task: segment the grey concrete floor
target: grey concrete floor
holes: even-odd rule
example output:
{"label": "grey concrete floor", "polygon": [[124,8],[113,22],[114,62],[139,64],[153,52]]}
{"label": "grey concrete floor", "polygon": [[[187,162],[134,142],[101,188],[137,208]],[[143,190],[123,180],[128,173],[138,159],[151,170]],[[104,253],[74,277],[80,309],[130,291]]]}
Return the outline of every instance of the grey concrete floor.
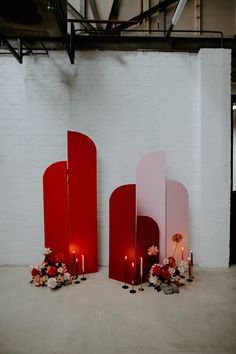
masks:
{"label": "grey concrete floor", "polygon": [[54,354],[94,354],[98,353],[111,354],[156,354],[161,353],[165,354],[194,353],[216,354],[236,353],[236,267],[216,270],[199,269],[195,270],[195,281],[181,288],[179,294],[169,295],[158,293],[152,288],[144,286],[145,291],[132,294],[121,288],[122,283],[107,278],[107,268],[101,268],[98,273],[88,275],[88,280],[80,284],[67,286],[55,291],[47,288],[37,288],[30,284],[30,271],[25,267],[0,267],[0,354]]}

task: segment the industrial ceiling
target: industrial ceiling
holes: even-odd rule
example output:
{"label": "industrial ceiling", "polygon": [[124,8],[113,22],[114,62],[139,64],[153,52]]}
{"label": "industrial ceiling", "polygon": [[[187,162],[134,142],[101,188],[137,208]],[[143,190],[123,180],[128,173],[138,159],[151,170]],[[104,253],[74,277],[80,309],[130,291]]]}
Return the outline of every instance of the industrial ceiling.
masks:
{"label": "industrial ceiling", "polygon": [[[127,0],[109,0],[103,2],[103,7],[106,7],[106,18],[101,18],[99,12],[101,5],[101,0],[1,0],[0,5],[0,54],[11,53],[22,64],[24,55],[33,54],[48,54],[48,49],[66,49],[71,63],[73,64],[76,50],[96,49],[101,50],[144,50],[179,51],[192,51],[196,52],[201,48],[232,48],[232,79],[236,80],[236,45],[234,35],[225,37],[218,28],[209,31],[201,29],[201,0],[193,0],[195,15],[195,28],[183,28],[176,30],[176,24],[184,12],[188,0],[155,0],[136,0],[131,2]],[[127,10],[122,11],[125,5]]]}

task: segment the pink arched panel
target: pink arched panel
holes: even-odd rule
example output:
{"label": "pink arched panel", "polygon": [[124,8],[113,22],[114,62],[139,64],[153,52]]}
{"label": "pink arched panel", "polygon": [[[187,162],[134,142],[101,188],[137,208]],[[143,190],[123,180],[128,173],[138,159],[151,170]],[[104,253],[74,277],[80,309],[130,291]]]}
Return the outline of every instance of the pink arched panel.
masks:
{"label": "pink arched panel", "polygon": [[[167,181],[167,187],[166,191],[167,195],[167,207],[166,211],[167,223],[166,225],[167,229],[167,255],[172,257],[175,252],[175,257],[178,262],[182,259],[182,247],[184,248],[183,253],[183,258],[186,260],[189,256],[188,235],[189,231],[188,218],[188,211],[189,207],[188,202],[188,193],[184,186],[180,183],[176,181]],[[184,237],[182,239],[178,244],[172,240],[174,234],[180,234]]]}
{"label": "pink arched panel", "polygon": [[137,216],[147,216],[151,218],[156,222],[159,227],[160,238],[159,241],[159,258],[161,262],[166,256],[166,244],[165,235],[166,231],[165,226],[166,221],[165,218],[166,199],[165,168],[165,153],[162,151],[158,152],[154,152],[147,155],[142,159],[138,165],[137,170],[137,193],[136,191],[137,199]]}

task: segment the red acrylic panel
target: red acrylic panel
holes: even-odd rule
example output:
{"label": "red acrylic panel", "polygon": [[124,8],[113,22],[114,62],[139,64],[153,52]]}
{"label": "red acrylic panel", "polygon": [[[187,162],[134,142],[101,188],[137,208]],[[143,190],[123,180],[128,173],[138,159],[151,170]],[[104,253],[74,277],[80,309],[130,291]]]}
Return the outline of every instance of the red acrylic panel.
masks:
{"label": "red acrylic panel", "polygon": [[[109,243],[109,277],[113,279],[125,282],[125,271],[127,271],[127,283],[131,284],[132,276],[132,262],[135,262],[135,242],[136,220],[136,212],[135,191],[136,189],[135,184],[121,186],[114,190],[110,198],[109,231],[110,238]],[[125,261],[125,256],[127,256],[127,261]]]}
{"label": "red acrylic panel", "polygon": [[[146,282],[147,280],[151,264],[150,256],[148,256],[148,248],[153,245],[159,247],[159,229],[158,225],[155,220],[149,217],[145,216],[137,216],[137,228],[136,251],[136,282],[138,285],[141,281],[140,258],[141,256],[143,259],[143,282]],[[158,262],[159,256],[155,257],[155,261]]]}
{"label": "red acrylic panel", "polygon": [[65,262],[68,267],[69,247],[68,220],[67,195],[67,165],[66,161],[61,161],[53,164],[48,167],[45,172],[43,178],[44,211],[44,220],[45,242],[45,247],[50,247],[54,254],[59,253],[64,253],[65,257]]}
{"label": "red acrylic panel", "polygon": [[98,259],[97,236],[97,200],[96,151],[96,147],[94,143],[90,138],[83,134],[69,131],[68,134],[68,179],[69,231],[70,253],[70,259],[74,250],[75,254],[79,261],[79,273],[81,273],[81,258],[84,254],[84,259],[85,273],[89,273],[98,271]]}

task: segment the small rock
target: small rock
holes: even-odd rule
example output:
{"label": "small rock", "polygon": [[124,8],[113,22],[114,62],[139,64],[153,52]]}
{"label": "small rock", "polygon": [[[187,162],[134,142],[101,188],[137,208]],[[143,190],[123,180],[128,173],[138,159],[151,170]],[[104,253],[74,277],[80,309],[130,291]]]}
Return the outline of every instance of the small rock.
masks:
{"label": "small rock", "polygon": [[163,288],[163,292],[166,294],[173,294],[174,293],[174,289],[172,285],[167,285]]}

